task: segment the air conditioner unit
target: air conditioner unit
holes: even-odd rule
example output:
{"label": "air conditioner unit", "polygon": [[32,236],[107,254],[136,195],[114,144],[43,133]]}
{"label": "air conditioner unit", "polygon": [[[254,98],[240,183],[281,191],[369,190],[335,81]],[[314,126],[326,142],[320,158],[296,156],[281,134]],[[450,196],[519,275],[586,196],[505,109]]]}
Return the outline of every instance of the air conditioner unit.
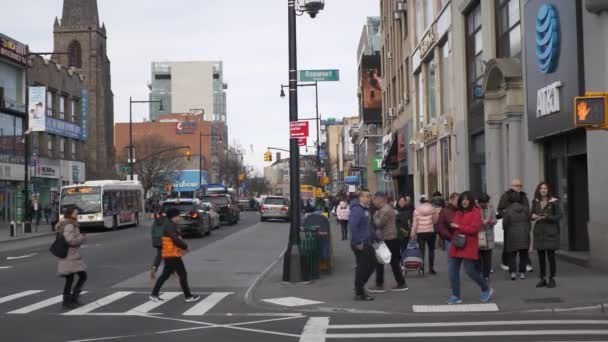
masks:
{"label": "air conditioner unit", "polygon": [[407,11],[407,1],[396,2],[396,10],[397,12],[406,13]]}

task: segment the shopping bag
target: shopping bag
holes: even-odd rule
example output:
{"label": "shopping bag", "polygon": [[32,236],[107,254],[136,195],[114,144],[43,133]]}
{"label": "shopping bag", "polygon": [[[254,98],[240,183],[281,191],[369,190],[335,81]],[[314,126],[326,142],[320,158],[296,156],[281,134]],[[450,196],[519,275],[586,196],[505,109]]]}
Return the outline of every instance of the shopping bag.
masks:
{"label": "shopping bag", "polygon": [[389,264],[391,260],[391,253],[387,246],[384,242],[380,242],[376,244],[374,244],[374,246],[375,252],[378,263],[383,264]]}

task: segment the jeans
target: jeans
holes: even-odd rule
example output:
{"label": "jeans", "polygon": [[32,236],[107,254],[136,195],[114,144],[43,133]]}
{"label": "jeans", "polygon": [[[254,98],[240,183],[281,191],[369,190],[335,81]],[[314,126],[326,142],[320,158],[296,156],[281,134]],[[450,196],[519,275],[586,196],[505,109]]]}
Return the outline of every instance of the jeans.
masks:
{"label": "jeans", "polygon": [[478,284],[482,291],[488,291],[489,289],[487,282],[483,279],[476,266],[477,262],[476,260],[472,260],[457,258],[450,257],[448,261],[448,272],[451,286],[452,290],[452,295],[456,297],[461,298],[460,286],[460,269],[463,262],[464,264],[464,268],[466,273],[471,280]]}
{"label": "jeans", "polygon": [[[79,271],[81,272],[73,273],[69,274],[65,276],[65,283],[63,293],[63,295],[70,295],[74,293],[79,292],[81,291],[83,286],[87,279],[87,273],[84,271]],[[73,289],[72,290],[72,286],[74,279],[74,274],[78,275],[78,279]]]}
{"label": "jeans", "polygon": [[479,252],[480,260],[479,258],[480,272],[485,280],[490,278],[490,277],[492,265],[492,250],[479,250]]}
{"label": "jeans", "polygon": [[555,251],[553,250],[538,250],[539,261],[540,267],[540,277],[545,279],[546,275],[546,264],[545,255],[546,255],[549,261],[550,273],[550,278],[554,278],[556,274],[556,264]]}
{"label": "jeans", "polygon": [[417,238],[420,250],[422,254],[424,261],[425,251],[425,242],[428,247],[429,270],[434,270],[434,262],[435,252],[436,236],[437,236],[435,232],[430,232],[428,233],[421,233],[417,234]]}
{"label": "jeans", "polygon": [[346,220],[339,220],[339,221],[341,228],[342,236],[342,240],[347,240],[348,238],[348,221]]}
{"label": "jeans", "polygon": [[173,272],[176,272],[179,278],[180,285],[184,295],[187,298],[192,296],[188,283],[187,278],[187,272],[184,264],[182,258],[168,258],[164,259],[164,266],[163,271],[161,275],[157,280],[153,289],[152,294],[154,296],[158,296],[161,288],[165,281],[170,277]]}
{"label": "jeans", "polygon": [[155,247],[157,250],[157,252],[154,258],[153,265],[156,269],[158,269],[161,263],[162,259],[161,252],[162,254],[162,247]]}
{"label": "jeans", "polygon": [[[390,264],[396,283],[400,286],[405,285],[405,280],[401,268],[401,257],[400,253],[401,245],[401,241],[397,239],[390,240],[384,241],[391,253],[391,259]],[[376,263],[376,284],[378,287],[382,287],[384,283],[384,264]]]}
{"label": "jeans", "polygon": [[[518,272],[516,271],[517,269],[519,273],[526,273],[526,267],[528,264],[528,251],[529,250],[525,249],[524,250],[520,250],[512,252],[510,254],[509,272],[512,273]],[[519,254],[519,267],[517,267],[517,254]]]}
{"label": "jeans", "polygon": [[356,260],[355,283],[355,295],[364,295],[365,293],[364,287],[374,271],[374,268],[377,262],[375,255],[375,251],[372,246],[364,245],[362,250],[357,249],[355,246],[351,246]]}

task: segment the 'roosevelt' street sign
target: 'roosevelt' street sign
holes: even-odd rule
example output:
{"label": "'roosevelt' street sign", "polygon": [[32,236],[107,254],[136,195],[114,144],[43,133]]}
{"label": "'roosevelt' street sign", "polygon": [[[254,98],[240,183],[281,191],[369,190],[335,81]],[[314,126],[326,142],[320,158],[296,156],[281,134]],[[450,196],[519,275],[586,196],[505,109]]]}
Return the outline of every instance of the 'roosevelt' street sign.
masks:
{"label": "'roosevelt' street sign", "polygon": [[314,82],[335,81],[339,81],[339,70],[333,69],[329,70],[299,70],[299,82]]}

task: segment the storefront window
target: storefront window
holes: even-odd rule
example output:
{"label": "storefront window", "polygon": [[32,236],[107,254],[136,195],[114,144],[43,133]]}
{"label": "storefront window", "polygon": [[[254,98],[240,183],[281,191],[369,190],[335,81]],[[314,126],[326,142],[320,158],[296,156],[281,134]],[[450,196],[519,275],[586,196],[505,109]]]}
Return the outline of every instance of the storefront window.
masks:
{"label": "storefront window", "polygon": [[496,0],[497,30],[497,54],[499,58],[519,58],[521,55],[521,41],[520,18],[520,7],[519,0]]}
{"label": "storefront window", "polygon": [[435,61],[434,56],[431,56],[431,59],[428,64],[428,70],[427,77],[428,83],[426,99],[427,101],[428,114],[427,120],[430,121],[437,117],[436,92],[436,65]]}
{"label": "storefront window", "polygon": [[60,96],[59,99],[59,118],[63,120],[65,120],[66,112],[66,100],[65,96]]}
{"label": "storefront window", "polygon": [[428,178],[429,176],[428,183],[429,195],[434,192],[438,190],[438,181],[437,158],[437,145],[438,144],[434,143],[428,146],[427,156],[428,158]]}

